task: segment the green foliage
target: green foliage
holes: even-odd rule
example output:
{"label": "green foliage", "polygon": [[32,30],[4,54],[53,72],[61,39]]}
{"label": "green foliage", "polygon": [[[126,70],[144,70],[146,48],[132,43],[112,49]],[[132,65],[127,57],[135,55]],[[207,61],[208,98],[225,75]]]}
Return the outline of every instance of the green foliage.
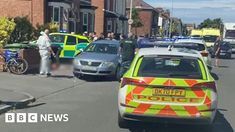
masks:
{"label": "green foliage", "polygon": [[132,27],[135,28],[135,33],[137,36],[137,28],[144,26],[143,25],[141,20],[139,16],[139,10],[135,8],[133,8],[132,12],[132,16],[133,22]]}
{"label": "green foliage", "polygon": [[169,29],[170,33],[171,31],[171,36],[178,35],[179,35],[179,29],[180,31],[179,27],[181,27],[181,21],[179,21],[174,19],[170,20],[172,21],[170,26]]}
{"label": "green foliage", "polygon": [[207,18],[209,19],[204,20],[198,27],[199,29],[206,28],[213,28],[222,29],[223,25],[223,22],[221,18],[211,19]]}
{"label": "green foliage", "polygon": [[132,27],[136,28],[141,27],[143,26],[142,22],[139,16],[139,10],[135,8],[133,8],[132,12],[132,16],[133,22]]}
{"label": "green foliage", "polygon": [[33,36],[33,32],[34,28],[28,19],[28,17],[26,16],[24,17],[18,17],[14,18],[14,22],[16,23],[16,26],[10,37],[10,39],[9,43],[18,43],[31,40]]}
{"label": "green foliage", "polygon": [[0,48],[4,46],[7,42],[9,39],[11,34],[15,28],[16,23],[15,25],[14,20],[9,20],[8,18],[2,17],[4,18],[0,18]]}
{"label": "green foliage", "polygon": [[40,36],[40,32],[46,30],[44,29],[49,29],[49,30],[51,33],[56,32],[58,32],[59,28],[59,25],[55,23],[48,23],[44,25],[36,25],[36,28],[34,32],[34,35],[36,38]]}

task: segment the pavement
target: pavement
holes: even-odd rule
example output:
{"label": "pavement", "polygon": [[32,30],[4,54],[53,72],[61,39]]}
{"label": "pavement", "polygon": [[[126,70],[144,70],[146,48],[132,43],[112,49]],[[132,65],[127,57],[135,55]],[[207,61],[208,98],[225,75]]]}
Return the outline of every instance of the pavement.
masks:
{"label": "pavement", "polygon": [[[27,123],[5,123],[5,118],[4,114],[0,115],[0,132],[16,132],[20,131],[29,132],[73,132],[77,131],[82,132],[180,132],[207,132],[199,126],[198,127],[186,125],[160,124],[138,124],[131,126],[131,129],[120,129],[117,124],[118,115],[117,114],[117,95],[119,83],[117,81],[113,81],[108,78],[89,78],[86,80],[81,80],[73,77],[71,69],[64,69],[63,71],[55,72],[53,77],[46,78],[42,78],[32,74],[19,76],[6,73],[0,73],[0,87],[10,90],[21,92],[28,93],[36,98],[36,102],[30,104],[26,107],[19,109],[15,109],[14,113],[36,113],[40,114],[47,113],[69,114],[69,122],[49,122]],[[220,67],[212,70],[217,76],[218,93],[219,95],[218,113],[215,120],[213,132],[234,132],[235,124],[235,105],[234,96],[235,90],[234,86],[235,70],[235,59],[229,60],[222,60]],[[233,58],[235,58],[234,54]]]}
{"label": "pavement", "polygon": [[30,103],[35,102],[35,98],[29,94],[27,93],[19,92],[12,90],[4,89],[0,88],[0,114],[1,114],[11,109],[16,108],[21,108],[28,105]]}

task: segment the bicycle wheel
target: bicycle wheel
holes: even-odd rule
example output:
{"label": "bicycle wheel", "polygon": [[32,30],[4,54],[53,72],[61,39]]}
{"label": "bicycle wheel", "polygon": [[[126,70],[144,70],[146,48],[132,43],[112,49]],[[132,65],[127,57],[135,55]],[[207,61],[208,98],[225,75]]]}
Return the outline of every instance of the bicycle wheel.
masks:
{"label": "bicycle wheel", "polygon": [[28,69],[28,64],[26,60],[18,58],[19,59],[11,59],[8,63],[8,67],[10,72],[14,74],[21,75],[19,74],[24,74]]}

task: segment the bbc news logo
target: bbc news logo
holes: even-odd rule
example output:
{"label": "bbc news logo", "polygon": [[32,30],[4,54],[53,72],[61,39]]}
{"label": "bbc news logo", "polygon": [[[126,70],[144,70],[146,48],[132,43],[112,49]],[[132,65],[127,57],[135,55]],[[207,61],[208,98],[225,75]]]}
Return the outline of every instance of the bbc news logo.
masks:
{"label": "bbc news logo", "polygon": [[47,122],[68,122],[69,120],[69,115],[67,114],[46,114],[30,113],[6,113],[5,116],[5,122],[8,123],[30,123]]}

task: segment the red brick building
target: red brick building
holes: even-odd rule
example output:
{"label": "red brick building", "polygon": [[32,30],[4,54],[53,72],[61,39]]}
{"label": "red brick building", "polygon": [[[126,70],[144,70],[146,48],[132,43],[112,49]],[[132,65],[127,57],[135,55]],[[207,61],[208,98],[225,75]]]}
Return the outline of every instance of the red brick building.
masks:
{"label": "red brick building", "polygon": [[106,33],[105,34],[109,32],[120,33],[118,34],[123,33],[124,35],[127,31],[127,26],[126,9],[126,0],[92,0],[92,5],[98,8],[96,9],[95,14],[95,30],[98,34],[102,33]]}
{"label": "red brick building", "polygon": [[[146,35],[150,36],[158,34],[159,27],[158,26],[158,20],[159,14],[157,10],[153,7],[142,0],[133,0],[133,8],[134,8],[138,9],[139,13],[139,16],[143,25],[142,27],[137,28],[137,34],[135,35],[139,36],[143,36]],[[129,16],[130,12],[130,0],[127,0],[127,13]],[[132,32],[135,33],[136,31],[133,27],[132,30]]]}
{"label": "red brick building", "polygon": [[80,0],[0,0],[0,16],[12,17],[23,16],[27,16],[33,25],[36,26],[37,24],[41,25],[46,23],[53,22],[58,23],[60,26],[60,30],[64,30],[70,32],[79,32],[79,28],[80,16],[79,11]]}

